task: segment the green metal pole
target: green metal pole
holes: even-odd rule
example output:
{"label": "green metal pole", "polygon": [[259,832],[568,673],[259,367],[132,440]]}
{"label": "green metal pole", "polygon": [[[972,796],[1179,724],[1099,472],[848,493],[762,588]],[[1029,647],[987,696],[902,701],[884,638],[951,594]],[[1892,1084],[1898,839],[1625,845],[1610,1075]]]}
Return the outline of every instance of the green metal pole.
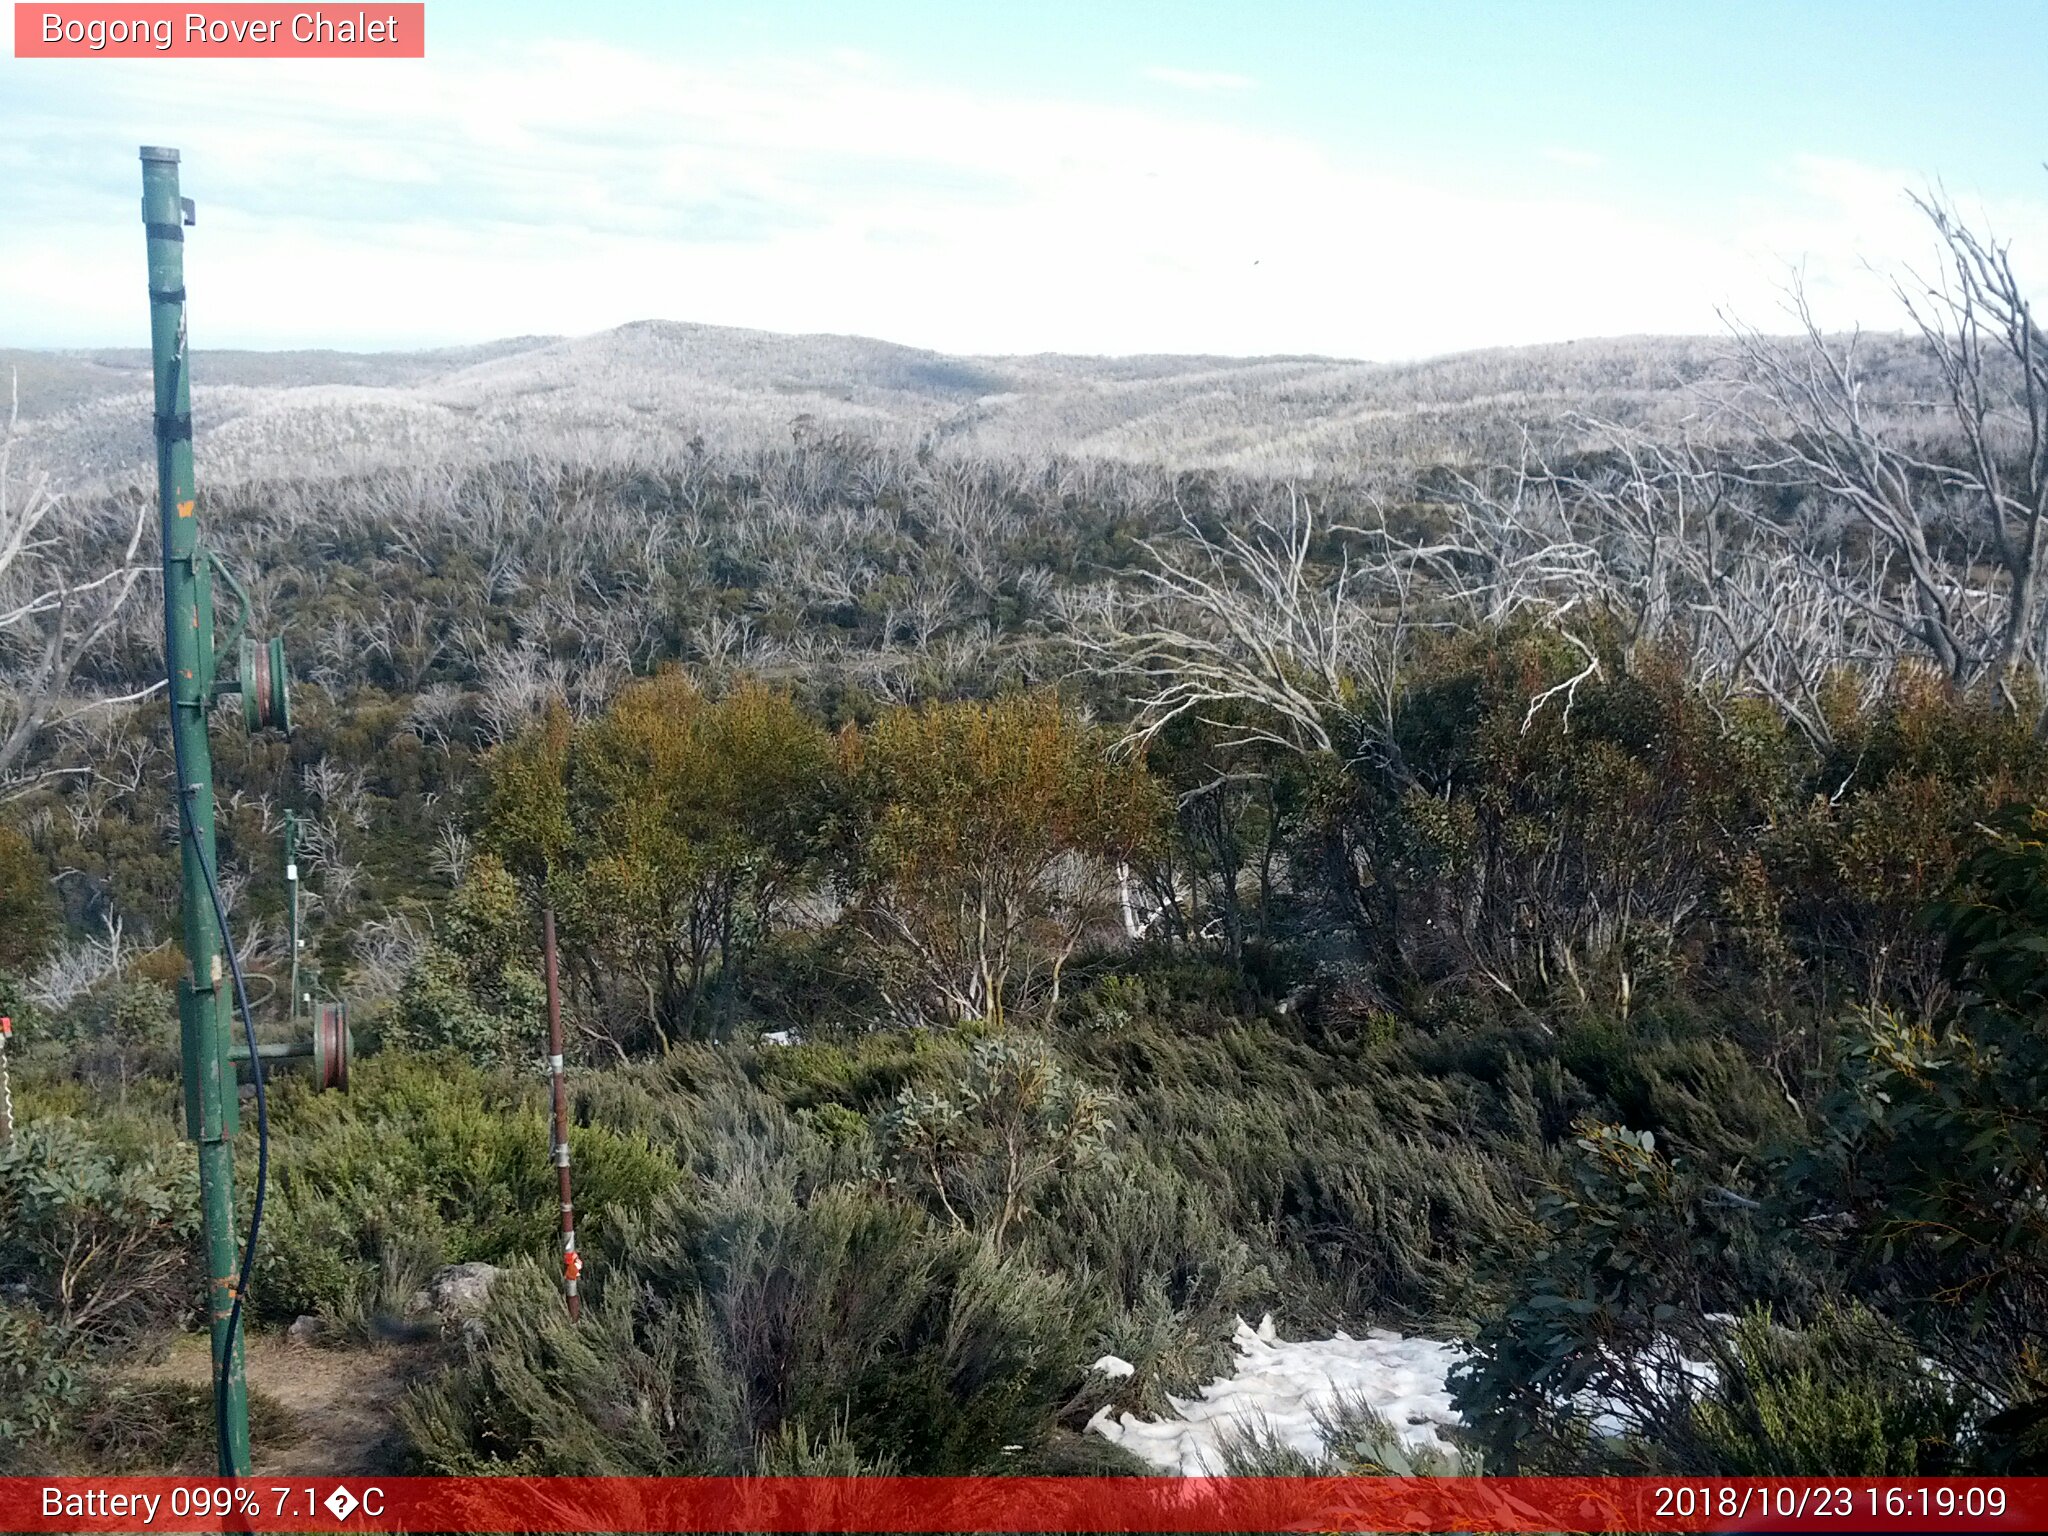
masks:
{"label": "green metal pole", "polygon": [[228,1055],[232,1034],[232,988],[225,980],[222,938],[208,897],[205,870],[215,859],[214,797],[207,720],[215,674],[213,613],[206,558],[198,537],[191,429],[183,250],[189,207],[180,197],[177,149],[143,147],[142,161],[155,389],[155,425],[163,547],[166,654],[172,735],[180,782],[175,788],[192,833],[181,837],[184,939],[190,974],[179,985],[187,1131],[198,1143],[221,1472],[240,1476],[250,1469],[247,1406],[240,1331],[229,1327],[238,1257],[232,1143],[238,1120],[236,1078]]}

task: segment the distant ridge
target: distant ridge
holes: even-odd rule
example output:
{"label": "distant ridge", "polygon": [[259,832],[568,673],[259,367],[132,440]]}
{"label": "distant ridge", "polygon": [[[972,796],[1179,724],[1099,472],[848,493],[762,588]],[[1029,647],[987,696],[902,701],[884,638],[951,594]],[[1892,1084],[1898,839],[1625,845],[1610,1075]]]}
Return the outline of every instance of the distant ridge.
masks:
{"label": "distant ridge", "polygon": [[[1520,430],[1580,412],[1645,424],[1674,421],[1696,407],[1690,388],[1715,373],[1727,349],[1720,337],[1624,337],[1471,352],[1413,362],[1377,363],[1310,356],[956,356],[853,335],[798,335],[645,319],[583,337],[521,336],[476,345],[404,352],[198,350],[194,355],[195,416],[202,480],[352,472],[369,466],[506,453],[671,451],[693,439],[718,452],[789,444],[794,431],[840,432],[965,454],[1099,457],[1151,464],[1294,475],[1356,471],[1388,456],[1464,461],[1498,449]],[[0,353],[0,368],[19,372],[23,431],[18,453],[60,487],[143,481],[150,465],[147,353],[137,348]],[[1901,343],[1878,337],[1864,343],[1875,358]]]}

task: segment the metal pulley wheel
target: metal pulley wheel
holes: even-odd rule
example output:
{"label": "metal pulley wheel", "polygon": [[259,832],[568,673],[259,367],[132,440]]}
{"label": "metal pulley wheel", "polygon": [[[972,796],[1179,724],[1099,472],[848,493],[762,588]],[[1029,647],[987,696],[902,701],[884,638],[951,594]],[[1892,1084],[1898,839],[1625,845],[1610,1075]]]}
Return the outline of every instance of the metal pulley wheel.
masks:
{"label": "metal pulley wheel", "polygon": [[251,733],[272,727],[289,734],[291,727],[288,681],[281,636],[262,644],[246,637],[239,642],[240,688],[245,726]]}
{"label": "metal pulley wheel", "polygon": [[316,1004],[313,1017],[313,1060],[315,1084],[319,1092],[331,1089],[346,1091],[352,1054],[352,1036],[348,1025],[346,1003],[337,1001]]}

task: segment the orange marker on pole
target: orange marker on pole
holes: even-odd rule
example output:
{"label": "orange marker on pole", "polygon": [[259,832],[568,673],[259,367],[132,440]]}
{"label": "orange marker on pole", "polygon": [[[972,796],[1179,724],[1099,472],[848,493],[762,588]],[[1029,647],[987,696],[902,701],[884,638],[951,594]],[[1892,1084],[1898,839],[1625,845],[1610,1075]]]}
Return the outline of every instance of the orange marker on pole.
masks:
{"label": "orange marker on pole", "polygon": [[9,1081],[5,1048],[13,1029],[11,1016],[0,1015],[0,1146],[11,1145],[13,1137],[13,1121],[11,1101],[11,1086]]}
{"label": "orange marker on pole", "polygon": [[554,1159],[558,1172],[565,1297],[569,1317],[573,1320],[580,1316],[579,1281],[583,1263],[576,1244],[571,1185],[567,1103],[564,1077],[563,1034],[560,1006],[554,915],[551,908],[543,911],[543,938],[553,1097]]}

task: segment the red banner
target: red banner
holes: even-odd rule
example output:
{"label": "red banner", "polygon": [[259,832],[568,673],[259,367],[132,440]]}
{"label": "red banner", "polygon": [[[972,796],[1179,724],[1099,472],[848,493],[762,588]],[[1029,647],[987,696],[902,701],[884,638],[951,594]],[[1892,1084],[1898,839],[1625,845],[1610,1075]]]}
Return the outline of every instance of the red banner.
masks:
{"label": "red banner", "polygon": [[12,1532],[1038,1532],[1335,1532],[1368,1531],[1581,1532],[2027,1531],[2048,1529],[2048,1478],[1987,1479],[1729,1478],[820,1478],[696,1479],[512,1478],[195,1479],[0,1479],[0,1528]]}
{"label": "red banner", "polygon": [[259,3],[204,4],[188,6],[157,4],[36,4],[14,4],[14,51],[16,57],[115,58],[235,57],[240,58],[421,58],[425,57],[424,3],[375,3],[357,8]]}

